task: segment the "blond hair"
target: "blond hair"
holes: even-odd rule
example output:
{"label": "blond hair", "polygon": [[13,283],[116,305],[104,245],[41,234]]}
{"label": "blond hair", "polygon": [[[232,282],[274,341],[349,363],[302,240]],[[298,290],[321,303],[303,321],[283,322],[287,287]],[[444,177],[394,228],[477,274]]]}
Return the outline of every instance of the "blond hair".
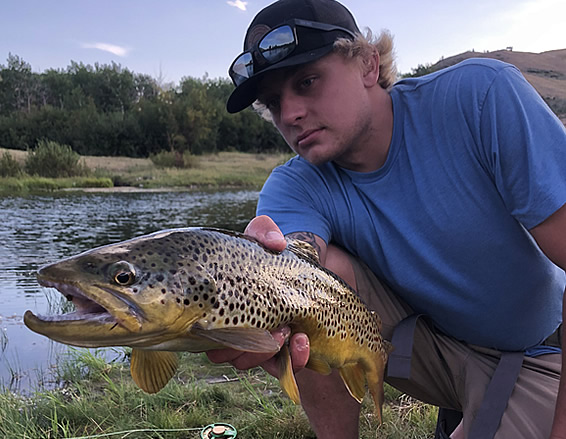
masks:
{"label": "blond hair", "polygon": [[[350,59],[358,58],[360,63],[364,63],[377,52],[379,55],[379,67],[380,71],[379,76],[378,83],[384,90],[389,90],[397,80],[397,69],[395,61],[393,38],[389,31],[383,29],[379,37],[375,37],[370,29],[367,27],[365,35],[360,33],[356,35],[355,39],[341,38],[337,39],[334,44],[334,52]],[[272,122],[271,113],[265,105],[257,100],[253,104],[254,110],[263,118],[268,121]]]}
{"label": "blond hair", "polygon": [[357,34],[354,40],[343,38],[338,39],[334,44],[334,52],[339,53],[348,58],[352,58],[359,57],[360,61],[363,62],[373,56],[376,51],[379,54],[380,60],[379,66],[380,70],[378,82],[380,86],[386,90],[389,90],[397,80],[397,70],[394,51],[393,38],[389,31],[383,29],[379,37],[375,37],[370,29],[366,28],[366,34]]}

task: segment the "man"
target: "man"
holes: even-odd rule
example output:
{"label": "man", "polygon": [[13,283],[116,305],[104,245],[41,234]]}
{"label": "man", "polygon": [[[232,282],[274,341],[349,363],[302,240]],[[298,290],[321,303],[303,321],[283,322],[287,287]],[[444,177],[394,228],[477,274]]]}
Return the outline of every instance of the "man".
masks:
{"label": "man", "polygon": [[[566,262],[566,130],[514,66],[491,60],[471,60],[427,76],[391,83],[395,75],[390,37],[385,33],[375,42],[369,33],[363,37],[347,8],[332,0],[280,0],[261,11],[253,20],[245,37],[244,50],[229,69],[236,88],[227,103],[228,112],[238,112],[256,101],[258,109],[268,115],[297,156],[273,172],[261,192],[257,218],[250,223],[246,232],[276,251],[285,248],[283,234],[307,240],[317,248],[322,263],[350,283],[384,321],[383,335],[390,340],[398,323],[415,312],[427,316],[416,323],[411,372],[407,379],[388,377],[389,382],[410,395],[439,406],[463,412],[463,420],[451,437],[566,438],[566,385],[560,385],[561,350],[545,345],[561,324]],[[308,360],[308,336],[295,333],[289,340],[303,406],[318,438],[357,438],[359,409],[335,373],[328,378],[303,368]],[[493,433],[476,433],[484,427],[481,412],[490,412],[492,390],[488,390],[497,369],[509,352],[519,352],[518,377],[509,399],[505,399]],[[276,376],[273,358],[223,349],[208,354],[213,361],[229,361],[241,369],[261,365]],[[289,327],[273,332],[280,344],[290,335]]]}

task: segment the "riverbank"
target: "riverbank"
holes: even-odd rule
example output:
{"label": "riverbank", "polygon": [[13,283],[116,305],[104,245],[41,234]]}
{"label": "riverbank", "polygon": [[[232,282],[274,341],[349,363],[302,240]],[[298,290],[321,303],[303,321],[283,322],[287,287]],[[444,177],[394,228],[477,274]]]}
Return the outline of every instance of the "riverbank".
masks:
{"label": "riverbank", "polygon": [[[180,370],[164,389],[157,394],[149,395],[137,388],[130,376],[126,361],[109,364],[101,357],[86,350],[74,350],[70,357],[58,364],[57,373],[64,386],[49,392],[41,391],[30,397],[0,392],[0,436],[10,438],[91,438],[105,436],[136,438],[198,438],[203,427],[215,423],[228,423],[235,427],[240,439],[275,438],[297,439],[314,438],[302,409],[283,396],[278,381],[259,369],[239,371],[230,366],[211,364],[204,354],[181,354]],[[387,385],[385,389],[386,402],[383,413],[383,424],[379,426],[373,413],[373,403],[367,394],[363,403],[360,424],[361,438],[420,439],[433,437],[436,409],[408,398]]]}
{"label": "riverbank", "polygon": [[[198,188],[241,188],[260,188],[268,177],[272,169],[289,159],[291,154],[253,154],[234,152],[221,152],[217,154],[194,156],[192,167],[183,169],[158,167],[149,159],[121,157],[105,157],[83,156],[81,158],[90,172],[87,177],[59,178],[46,178],[24,175],[16,177],[0,178],[0,194],[18,194],[32,192],[67,190],[127,191],[153,189],[151,190],[190,190]],[[24,164],[27,151],[0,149],[0,157],[7,151],[19,164]]]}

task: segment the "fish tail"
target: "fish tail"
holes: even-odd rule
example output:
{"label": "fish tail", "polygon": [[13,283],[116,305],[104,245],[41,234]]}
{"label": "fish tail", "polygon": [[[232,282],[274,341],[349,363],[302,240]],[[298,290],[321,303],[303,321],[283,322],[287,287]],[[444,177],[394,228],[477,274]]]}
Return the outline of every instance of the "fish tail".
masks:
{"label": "fish tail", "polygon": [[366,368],[366,376],[368,387],[374,403],[375,409],[375,413],[379,423],[382,423],[382,408],[384,401],[384,378],[385,362],[380,354],[379,357],[372,361]]}

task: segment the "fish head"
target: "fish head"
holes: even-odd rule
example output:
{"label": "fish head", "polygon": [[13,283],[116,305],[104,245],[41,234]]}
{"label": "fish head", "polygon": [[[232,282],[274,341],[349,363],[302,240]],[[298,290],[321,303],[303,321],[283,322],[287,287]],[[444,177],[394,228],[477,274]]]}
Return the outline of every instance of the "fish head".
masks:
{"label": "fish head", "polygon": [[215,281],[202,265],[191,257],[192,251],[187,247],[186,239],[174,231],[166,231],[94,249],[40,268],[36,277],[41,285],[56,288],[75,305],[75,311],[63,315],[41,316],[26,311],[24,322],[30,329],[62,343],[85,347],[120,346],[145,347],[165,342],[186,334],[194,323],[203,317],[211,305],[209,299],[216,291]]}

